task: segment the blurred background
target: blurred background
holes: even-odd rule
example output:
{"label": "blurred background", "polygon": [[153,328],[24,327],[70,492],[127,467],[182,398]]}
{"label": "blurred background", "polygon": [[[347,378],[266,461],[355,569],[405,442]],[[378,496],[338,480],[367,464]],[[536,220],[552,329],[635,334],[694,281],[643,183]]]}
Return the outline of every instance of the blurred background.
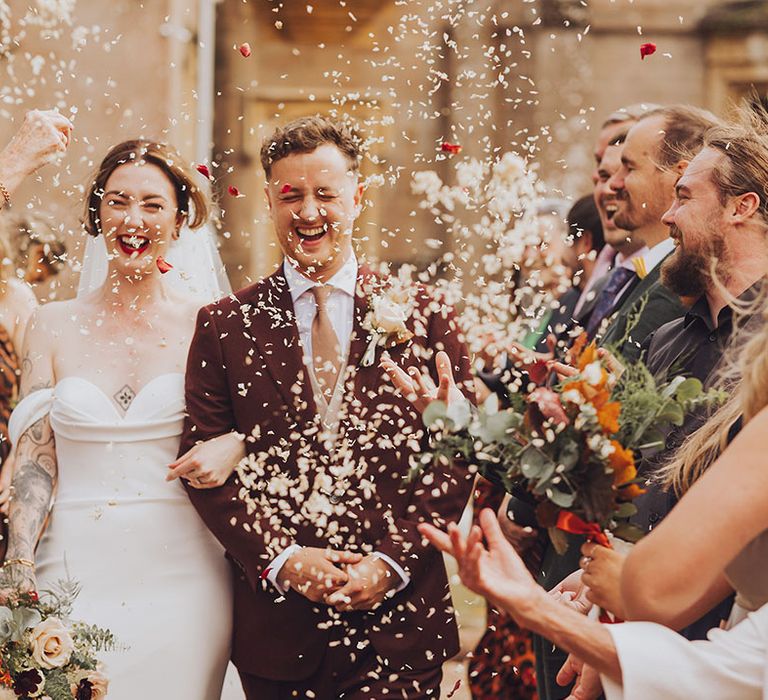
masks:
{"label": "blurred background", "polygon": [[[119,0],[0,0],[0,60],[5,67],[0,93],[0,138],[7,139],[28,108],[55,106],[75,119],[75,141],[63,165],[40,171],[43,186],[30,182],[16,199],[15,211],[26,208],[47,221],[66,242],[68,267],[59,278],[60,295],[67,295],[82,238],[79,228],[82,189],[96,163],[113,143],[138,135],[171,141],[192,162],[209,164],[220,201],[222,252],[235,288],[272,270],[278,256],[265,215],[258,153],[261,139],[277,122],[316,112],[349,114],[372,141],[363,172],[372,179],[358,237],[362,251],[373,258],[425,267],[452,247],[451,229],[421,206],[409,189],[413,171],[432,169],[450,184],[449,158],[440,148],[444,141],[462,146],[461,158],[489,160],[508,150],[524,155],[552,195],[573,199],[588,191],[593,137],[605,116],[619,106],[639,102],[691,102],[722,114],[754,85],[763,95],[768,87],[768,4],[760,1],[655,0]],[[647,40],[657,44],[658,52],[641,62],[638,47]],[[234,199],[225,192],[234,184],[244,196]],[[247,59],[237,49],[247,41],[252,53]]]}
{"label": "blurred background", "polygon": [[[258,154],[262,138],[277,124],[299,116],[321,112],[350,117],[362,130],[370,146],[362,169],[370,184],[357,236],[360,253],[371,259],[445,273],[444,262],[471,280],[488,245],[474,249],[457,240],[454,223],[412,191],[413,174],[433,170],[444,185],[461,188],[456,162],[494,164],[506,153],[515,153],[536,178],[541,195],[574,200],[590,191],[594,138],[606,116],[620,106],[641,102],[690,102],[725,116],[735,101],[753,90],[768,93],[768,2],[757,0],[339,0],[0,0],[0,140],[7,141],[28,109],[56,107],[75,122],[74,142],[63,162],[45,168],[15,196],[10,227],[31,227],[42,249],[26,257],[45,258],[61,272],[35,291],[42,300],[72,296],[85,236],[81,231],[82,193],[95,166],[113,143],[139,136],[172,142],[191,163],[208,165],[219,206],[218,241],[235,289],[271,272],[279,258],[266,213]],[[465,650],[471,649],[485,628],[483,603],[459,587],[455,590]],[[461,659],[446,669],[446,696],[464,675]],[[638,47],[645,42],[655,42],[658,52],[641,61]],[[469,209],[464,221],[482,220],[481,212]],[[465,685],[457,688],[454,699],[467,697]],[[240,197],[228,195],[230,185],[239,189]]]}

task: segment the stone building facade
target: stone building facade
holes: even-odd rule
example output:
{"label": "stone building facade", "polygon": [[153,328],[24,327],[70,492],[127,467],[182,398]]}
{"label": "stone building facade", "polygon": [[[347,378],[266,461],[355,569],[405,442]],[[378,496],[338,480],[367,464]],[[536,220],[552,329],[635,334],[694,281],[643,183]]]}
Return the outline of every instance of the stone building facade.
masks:
{"label": "stone building facade", "polygon": [[[191,161],[211,163],[221,207],[221,248],[236,287],[271,270],[279,256],[270,234],[258,156],[260,141],[276,123],[299,115],[329,111],[348,114],[374,139],[363,171],[381,181],[368,190],[369,205],[360,223],[360,249],[375,258],[426,265],[450,242],[444,229],[410,194],[409,181],[413,170],[433,169],[450,179],[449,161],[439,152],[442,141],[462,144],[462,157],[489,159],[508,149],[530,154],[553,193],[575,198],[588,190],[592,138],[604,115],[625,103],[690,101],[725,115],[731,103],[755,87],[764,95],[768,89],[768,11],[761,1],[675,0],[213,0],[59,0],[70,14],[47,29],[23,21],[34,1],[14,0],[0,3],[0,20],[4,21],[6,80],[1,90],[2,138],[7,138],[26,108],[57,104],[63,109],[76,108],[76,140],[62,168],[48,167],[18,195],[16,207],[29,206],[46,214],[68,239],[76,260],[81,191],[94,164],[112,143],[141,134],[174,142]],[[641,62],[638,45],[649,40],[657,44],[657,53]],[[235,199],[225,193],[232,183],[246,196]],[[252,55],[245,59],[236,48],[248,41]]]}

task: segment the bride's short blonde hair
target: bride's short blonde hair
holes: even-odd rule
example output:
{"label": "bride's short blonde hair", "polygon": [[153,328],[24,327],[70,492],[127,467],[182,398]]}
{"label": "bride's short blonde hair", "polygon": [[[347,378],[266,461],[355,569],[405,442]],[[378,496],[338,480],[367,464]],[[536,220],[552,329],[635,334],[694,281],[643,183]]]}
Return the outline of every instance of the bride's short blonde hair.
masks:
{"label": "bride's short blonde hair", "polygon": [[87,191],[83,221],[83,225],[87,233],[97,237],[101,232],[99,216],[99,208],[106,184],[112,173],[119,167],[127,163],[144,163],[156,165],[164,172],[172,184],[176,194],[178,212],[186,218],[188,226],[193,229],[200,227],[208,220],[211,212],[210,198],[205,190],[196,184],[194,171],[173,148],[166,144],[143,139],[131,139],[116,145],[107,153],[98,168]]}

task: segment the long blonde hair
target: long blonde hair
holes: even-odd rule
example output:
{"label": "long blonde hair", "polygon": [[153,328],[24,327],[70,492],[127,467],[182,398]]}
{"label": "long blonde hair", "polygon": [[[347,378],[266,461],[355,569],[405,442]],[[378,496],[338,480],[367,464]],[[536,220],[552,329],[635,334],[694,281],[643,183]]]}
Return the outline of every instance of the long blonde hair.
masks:
{"label": "long blonde hair", "polygon": [[[768,296],[765,289],[756,301],[744,308],[733,302],[735,313],[743,319],[758,313],[763,320],[756,329],[742,324],[733,333],[730,349],[716,383],[728,392],[729,398],[702,427],[687,438],[670,462],[659,470],[657,478],[679,496],[686,492],[691,486],[716,459],[725,447],[732,427],[739,417],[746,423],[768,404]],[[704,146],[718,150],[724,156],[713,170],[713,178],[724,204],[728,197],[753,192],[759,196],[760,204],[756,215],[765,224],[768,237],[768,114],[761,106],[749,105],[740,110],[738,124],[714,127],[705,137]],[[715,278],[713,265],[713,283],[723,289],[723,285]]]}

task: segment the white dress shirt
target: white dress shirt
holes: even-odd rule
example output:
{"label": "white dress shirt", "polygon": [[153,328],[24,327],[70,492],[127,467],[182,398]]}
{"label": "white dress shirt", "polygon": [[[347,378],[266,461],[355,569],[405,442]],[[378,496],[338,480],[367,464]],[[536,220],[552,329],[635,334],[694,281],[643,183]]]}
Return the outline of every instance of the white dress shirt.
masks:
{"label": "white dress shirt", "polygon": [[[341,347],[349,349],[354,323],[354,303],[358,272],[358,263],[355,255],[351,254],[339,271],[332,276],[325,284],[332,288],[327,301],[327,309],[330,320]],[[289,287],[305,363],[306,367],[312,367],[312,327],[317,309],[316,301],[311,289],[319,284],[300,273],[286,258],[283,263],[283,272]],[[283,594],[287,591],[276,582],[279,572],[287,559],[302,546],[294,543],[281,552],[270,564],[266,578]],[[384,560],[401,579],[397,592],[406,587],[411,580],[402,567],[385,554],[374,551],[374,555]]]}
{"label": "white dress shirt", "polygon": [[622,686],[603,676],[603,687],[607,700],[768,700],[768,606],[764,606],[729,631],[715,629],[708,632],[708,640],[689,641],[666,627],[651,622],[629,622],[607,626],[616,647],[622,672]]}

